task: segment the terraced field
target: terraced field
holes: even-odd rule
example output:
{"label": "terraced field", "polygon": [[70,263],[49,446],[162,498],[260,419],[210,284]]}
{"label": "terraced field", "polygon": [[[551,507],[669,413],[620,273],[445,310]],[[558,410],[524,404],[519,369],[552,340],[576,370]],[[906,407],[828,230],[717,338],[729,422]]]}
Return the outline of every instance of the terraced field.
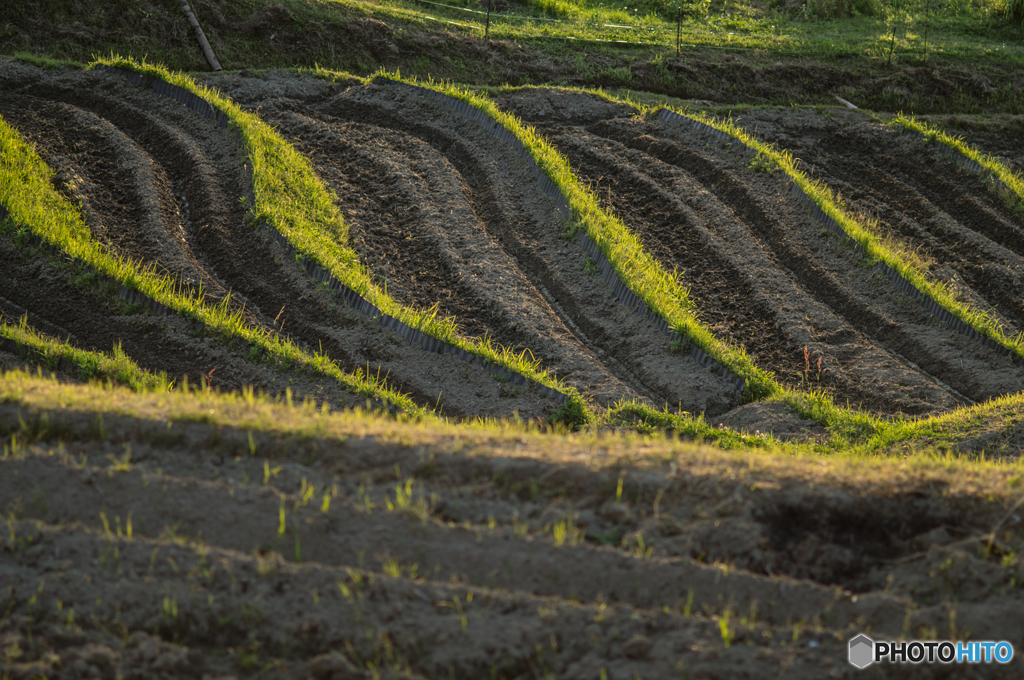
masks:
{"label": "terraced field", "polygon": [[[79,209],[90,235],[110,252],[175,280],[177,293],[230,312],[252,335],[228,337],[186,315],[146,303],[12,218],[0,234],[0,315],[84,351],[129,356],[140,373],[165,373],[175,389],[81,385],[82,365],[44,360],[8,339],[0,345],[1,502],[8,529],[0,559],[0,677],[820,678],[857,676],[846,660],[846,640],[862,631],[880,638],[1008,640],[1021,650],[1020,410],[1024,371],[1020,358],[971,339],[935,318],[808,212],[781,170],[720,137],[592,94],[530,88],[494,95],[496,105],[525,122],[570,163],[572,176],[536,175],[520,151],[529,133],[493,124],[457,101],[387,79],[220,75],[202,81],[242,108],[204,117],[202,103],[102,69],[53,71],[0,60],[0,115],[55,173],[51,187]],[[976,178],[921,144],[860,114],[765,110],[738,119],[751,134],[796,153],[808,175],[840,190],[850,212],[924,257],[926,272],[1015,336],[1024,326],[1019,290],[1024,220]],[[400,306],[453,318],[462,340],[536,358],[536,370],[524,377],[408,337],[332,288],[263,207],[242,116],[255,114],[304,157],[332,194],[346,228],[320,235],[351,246],[379,290]],[[588,248],[584,224],[618,219],[662,270],[689,290],[684,306],[728,353],[665,321],[665,311],[624,303],[621,250]],[[624,434],[621,419],[578,434],[545,432],[533,423],[565,418],[566,403],[600,417],[627,402],[685,433],[682,423],[748,449],[732,452],[678,439]],[[869,423],[878,439],[903,426],[928,435],[878,445],[887,454],[930,443],[1003,457],[999,463],[917,454],[869,460],[826,455],[837,440],[853,446],[848,423]],[[875,666],[874,677],[1003,677],[1023,666],[1001,667]],[[352,412],[368,400],[351,385],[380,376],[402,400],[404,415]],[[287,358],[256,337],[280,340],[341,370]],[[584,215],[578,198],[588,189],[603,212]],[[11,370],[42,363],[53,373],[39,378]]]}
{"label": "terraced field", "polygon": [[[756,362],[784,380],[800,379],[806,367],[804,347],[809,350],[814,382],[833,392],[838,400],[882,412],[931,413],[1021,390],[1021,368],[936,323],[921,307],[905,299],[834,238],[823,238],[821,227],[790,194],[783,178],[760,172],[730,144],[682,126],[582,113],[573,96],[551,95],[541,104],[542,92],[509,96],[507,106],[528,121],[534,122],[570,160],[575,171],[630,225],[665,266],[687,271],[699,314],[721,335],[745,346]],[[898,155],[901,168],[912,167],[943,179],[935,182],[934,192],[960,208],[958,221],[939,237],[949,252],[975,240],[1010,242],[1021,233],[1022,223],[975,179],[967,177],[914,142],[898,140],[898,133],[860,117],[829,118],[827,131],[800,124],[806,116],[770,111],[739,119],[739,124],[761,132],[765,118],[775,122],[781,133],[764,137],[795,153],[819,177],[849,196],[848,183],[837,183],[808,151],[827,153],[834,164],[850,167],[842,179],[857,178],[857,192],[880,191],[867,169],[890,168]],[[963,295],[998,318],[1012,336],[1020,332],[1011,274],[1019,265],[1006,263],[1009,252],[971,249],[971,256],[1000,273],[988,286],[961,290]],[[853,202],[860,212],[881,216],[883,224],[900,224],[882,206]],[[917,240],[907,239],[909,246],[934,260],[938,277],[946,264]],[[781,130],[822,140],[815,146],[793,146]],[[842,149],[858,149],[854,159],[826,145],[852,138]],[[863,150],[882,148],[892,153],[878,158]],[[858,134],[875,136],[873,145],[854,136]]]}

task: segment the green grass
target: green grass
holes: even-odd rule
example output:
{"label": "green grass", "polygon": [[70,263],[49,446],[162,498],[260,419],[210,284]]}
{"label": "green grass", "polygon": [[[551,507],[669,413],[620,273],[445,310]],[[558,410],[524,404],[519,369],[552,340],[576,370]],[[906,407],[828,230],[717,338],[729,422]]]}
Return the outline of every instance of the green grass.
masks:
{"label": "green grass", "polygon": [[877,229],[877,223],[854,217],[830,187],[809,178],[799,169],[798,162],[790,153],[758,140],[729,120],[719,120],[700,112],[676,111],[736,137],[781,170],[830,217],[835,220],[850,238],[864,247],[865,254],[872,264],[881,261],[899,273],[923,293],[984,336],[990,338],[1020,356],[1024,356],[1024,333],[1010,339],[1004,332],[1002,326],[985,311],[977,309],[959,297],[945,285],[929,278],[927,274],[928,263],[897,240],[883,237]]}
{"label": "green grass", "polygon": [[[1007,190],[998,189],[998,193],[1011,209],[1024,216],[1024,176],[1008,167],[997,159],[966,143],[962,138],[951,135],[943,130],[911,116],[906,116],[901,114],[891,121],[890,125],[923,135],[926,142],[936,141],[976,162],[993,177],[1001,181]],[[998,185],[992,184],[993,189]]]}
{"label": "green grass", "polygon": [[526,350],[516,353],[510,348],[495,345],[489,338],[471,338],[461,335],[454,319],[439,316],[435,307],[425,310],[399,304],[378,285],[348,243],[348,231],[332,193],[319,178],[308,161],[258,117],[244,111],[214,90],[201,86],[184,74],[170,72],[162,67],[116,56],[100,58],[92,66],[105,64],[131,70],[175,84],[201,96],[228,115],[234,129],[239,132],[246,152],[253,166],[255,205],[250,208],[249,220],[254,225],[264,220],[277,229],[306,258],[310,258],[383,311],[412,327],[483,358],[493,364],[523,375],[566,394],[569,401],[582,403],[582,398],[577,391],[542,369],[539,362]]}
{"label": "green grass", "polygon": [[28,325],[27,316],[23,316],[16,324],[7,322],[0,316],[0,337],[8,338],[33,351],[35,356],[29,358],[55,372],[63,362],[74,364],[77,379],[88,381],[94,380],[108,381],[128,387],[138,392],[165,391],[171,390],[174,386],[164,373],[154,374],[139,367],[122,349],[120,343],[115,344],[110,353],[101,353],[84,350],[40,333]]}
{"label": "green grass", "polygon": [[[491,12],[489,31],[492,38],[525,41],[615,42],[621,45],[676,47],[676,12],[681,8],[685,17],[680,27],[680,46],[731,50],[763,50],[778,54],[814,56],[862,56],[881,60],[888,59],[895,26],[895,54],[944,59],[968,56],[980,60],[1024,60],[1024,50],[1018,28],[1002,19],[1005,2],[933,4],[929,15],[924,0],[902,3],[898,9],[880,0],[809,0],[803,10],[791,15],[777,8],[782,2],[771,2],[768,9],[745,2],[699,0],[677,3],[660,0],[628,2],[574,2],[570,0],[534,0],[526,12]],[[402,0],[369,3],[362,0],[329,0],[347,12],[370,11],[381,16],[423,23],[454,22],[456,29],[484,32],[485,14],[480,4],[456,0],[429,2]]]}
{"label": "green grass", "polygon": [[102,275],[143,294],[182,315],[199,321],[224,338],[240,338],[288,365],[298,366],[336,380],[355,393],[395,405],[411,413],[421,413],[422,409],[407,397],[394,392],[362,372],[345,373],[326,355],[308,353],[287,340],[244,324],[239,311],[231,311],[228,298],[216,306],[208,305],[198,296],[177,285],[171,278],[159,274],[152,268],[110,252],[94,238],[77,209],[53,188],[53,172],[9,124],[0,117],[0,201],[11,214],[5,222],[8,230],[16,225]]}
{"label": "green grass", "polygon": [[644,249],[640,241],[619,218],[604,211],[596,195],[572,173],[568,160],[530,126],[523,125],[514,115],[502,110],[491,100],[464,88],[448,83],[427,83],[388,75],[393,78],[434,89],[476,106],[510,130],[529,151],[537,164],[565,196],[573,214],[572,221],[567,227],[567,236],[572,236],[581,228],[596,243],[621,279],[653,311],[668,323],[672,329],[684,338],[695,343],[711,356],[747,382],[746,397],[752,400],[767,397],[779,390],[769,374],[757,367],[742,349],[720,340],[697,319],[686,287],[677,273],[668,271]]}

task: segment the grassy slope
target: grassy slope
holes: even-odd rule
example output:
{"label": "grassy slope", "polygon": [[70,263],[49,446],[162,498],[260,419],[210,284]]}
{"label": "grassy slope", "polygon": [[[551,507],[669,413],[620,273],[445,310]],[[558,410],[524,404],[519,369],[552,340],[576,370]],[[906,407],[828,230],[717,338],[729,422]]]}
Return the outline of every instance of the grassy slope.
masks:
{"label": "grassy slope", "polygon": [[[476,29],[464,29],[429,18],[437,9],[407,1],[383,3],[288,0],[206,0],[192,3],[222,63],[229,69],[319,65],[366,75],[383,66],[406,74],[476,84],[549,83],[626,88],[729,103],[829,104],[835,91],[861,106],[890,111],[1024,112],[1024,77],[1019,68],[1019,30],[1000,26],[999,18],[937,17],[930,28],[930,43],[943,42],[950,54],[937,60],[933,49],[927,62],[916,62],[917,48],[889,65],[879,49],[858,45],[855,56],[836,56],[863,42],[880,45],[885,26],[866,19],[822,23],[797,21],[735,3],[690,17],[683,28],[712,46],[684,48],[683,58],[675,59],[674,29],[655,46],[617,46],[530,37],[532,29],[513,32],[486,46]],[[176,69],[203,70],[207,67],[177,4],[163,0],[113,0],[100,6],[61,0],[27,0],[0,6],[0,54],[28,53],[87,62],[96,54],[111,52],[146,56]],[[597,11],[600,18],[622,24],[621,3]],[[908,37],[919,37],[919,30],[902,19]],[[806,51],[801,55],[775,52],[781,48]]]}
{"label": "grassy slope", "polygon": [[142,293],[182,315],[199,321],[224,337],[241,339],[290,365],[295,365],[340,382],[354,392],[394,404],[407,411],[418,413],[423,410],[405,396],[397,394],[360,372],[347,375],[327,356],[310,354],[287,340],[247,326],[242,322],[238,313],[232,313],[225,304],[210,306],[198,297],[182,292],[171,279],[128,259],[112,254],[94,238],[77,209],[52,187],[53,172],[11,126],[0,118],[0,202],[10,211],[10,218],[4,221],[4,228],[9,231],[16,227],[28,231],[53,247],[104,276]]}
{"label": "grassy slope", "polygon": [[110,353],[102,353],[79,349],[70,344],[40,333],[28,325],[27,316],[23,316],[18,323],[11,323],[0,317],[0,337],[16,342],[29,352],[28,361],[53,371],[69,366],[75,378],[87,381],[92,380],[111,381],[139,392],[152,391],[168,391],[174,387],[165,374],[154,374],[141,368],[124,352],[119,344],[115,345]]}
{"label": "grassy slope", "polygon": [[[834,486],[851,485],[855,487],[896,485],[910,478],[946,480],[949,494],[955,489],[971,489],[980,496],[1016,501],[1024,478],[1024,462],[970,458],[953,455],[904,451],[897,457],[865,457],[854,454],[823,457],[789,447],[728,452],[699,443],[625,433],[593,432],[552,434],[527,425],[506,422],[456,426],[435,419],[404,423],[360,411],[330,412],[309,402],[294,406],[247,392],[226,395],[215,391],[140,393],[112,385],[70,385],[16,371],[0,374],[0,404],[14,405],[22,415],[21,419],[0,418],[0,436],[9,439],[13,434],[23,446],[41,438],[65,441],[160,437],[171,423],[205,425],[212,432],[195,440],[212,443],[231,455],[252,455],[253,436],[259,442],[258,455],[272,460],[318,449],[314,442],[371,441],[378,450],[432,451],[438,457],[454,451],[464,456],[534,458],[595,469],[631,467],[665,471],[673,461],[679,469],[714,468],[726,473],[744,469],[779,483],[797,480]],[[1000,416],[994,412],[977,412],[975,418],[991,420]],[[594,460],[593,451],[602,450],[601,463]]]}

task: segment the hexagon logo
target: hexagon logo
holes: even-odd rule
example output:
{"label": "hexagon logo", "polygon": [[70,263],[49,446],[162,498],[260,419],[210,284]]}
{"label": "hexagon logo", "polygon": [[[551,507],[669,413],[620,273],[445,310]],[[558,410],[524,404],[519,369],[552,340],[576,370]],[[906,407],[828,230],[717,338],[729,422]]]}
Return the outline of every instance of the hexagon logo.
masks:
{"label": "hexagon logo", "polygon": [[861,670],[874,662],[874,641],[863,634],[860,634],[849,641],[849,663]]}

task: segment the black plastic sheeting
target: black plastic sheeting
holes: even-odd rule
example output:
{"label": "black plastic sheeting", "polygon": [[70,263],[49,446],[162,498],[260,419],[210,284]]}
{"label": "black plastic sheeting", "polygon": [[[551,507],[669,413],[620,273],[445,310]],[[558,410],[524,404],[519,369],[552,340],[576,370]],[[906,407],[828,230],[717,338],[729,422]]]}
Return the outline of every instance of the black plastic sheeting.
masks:
{"label": "black plastic sheeting", "polygon": [[[352,308],[369,317],[380,320],[385,327],[395,332],[410,344],[416,345],[429,352],[445,355],[453,355],[468,363],[484,367],[489,373],[516,385],[528,386],[562,404],[568,397],[563,393],[503,367],[492,364],[489,360],[415,329],[396,318],[384,313],[377,307],[336,278],[326,269],[299,252],[284,236],[265,220],[261,220],[261,226],[290,256],[302,254],[302,265],[313,280],[322,284],[346,301]],[[126,70],[107,66],[108,71],[126,78],[134,84],[144,87],[148,85],[158,94],[169,97],[208,118],[216,118],[223,127],[227,127],[227,116],[204,100],[182,88]],[[127,301],[145,304],[148,299],[140,293],[125,289],[120,296]],[[166,307],[149,299],[150,308],[158,314]],[[558,191],[552,183],[551,189]]]}
{"label": "black plastic sheeting", "polygon": [[[991,180],[995,185],[1005,191],[1012,191],[1002,180],[988,169],[981,165],[958,150],[951,147],[936,139],[932,139],[930,146],[962,168]],[[902,134],[922,140],[927,138],[923,135],[915,131],[903,129]]]}
{"label": "black plastic sheeting", "polygon": [[566,199],[558,188],[537,164],[530,152],[513,133],[480,109],[461,100],[434,90],[393,80],[385,77],[378,77],[374,81],[403,87],[440,102],[457,112],[476,121],[497,140],[503,142],[515,151],[526,166],[527,170],[533,175],[541,191],[555,202],[555,207],[563,218],[571,217],[572,212]]}
{"label": "black plastic sheeting", "polygon": [[[573,214],[567,200],[560,190],[536,163],[531,153],[513,133],[480,109],[457,98],[429,89],[378,76],[374,81],[409,89],[440,102],[457,112],[476,121],[496,139],[508,145],[520,158],[536,179],[539,189],[554,201],[559,214],[566,220]],[[643,309],[661,330],[675,340],[689,344],[689,356],[713,374],[721,376],[738,391],[742,392],[746,385],[745,381],[707,354],[694,343],[677,334],[669,327],[668,323],[647,306],[621,279],[595,242],[585,232],[579,231],[577,238],[578,242],[600,268],[602,278],[612,291],[618,301],[632,310]]]}
{"label": "black plastic sheeting", "polygon": [[689,344],[689,357],[713,374],[721,377],[734,387],[737,391],[742,392],[746,385],[746,381],[732,372],[702,350],[696,343],[690,342],[673,330],[665,320],[655,313],[626,285],[622,281],[596,243],[581,230],[578,234],[577,240],[598,267],[602,278],[612,291],[618,301],[632,310],[643,310],[661,331],[671,337],[672,341]]}
{"label": "black plastic sheeting", "polygon": [[200,97],[185,89],[156,78],[151,78],[135,72],[108,65],[104,67],[107,72],[121,76],[133,84],[140,87],[148,87],[158,94],[171,99],[177,102],[208,119],[215,119],[222,128],[228,127],[229,119],[227,115]]}
{"label": "black plastic sheeting", "polygon": [[[893,283],[900,291],[913,299],[934,317],[952,328],[957,332],[991,349],[1001,356],[1007,356],[1016,364],[1024,364],[1024,358],[992,339],[982,334],[947,310],[884,262],[879,261],[874,268]],[[791,190],[799,202],[822,224],[862,256],[866,255],[866,249],[862,244],[850,237],[837,221],[826,213],[794,182],[790,181]],[[688,122],[697,130],[710,133],[720,140],[733,139],[730,135],[688,117],[663,109],[659,113],[660,118],[665,121]],[[979,173],[989,172],[977,163],[936,140],[933,144],[945,155],[951,158],[960,166]],[[907,131],[907,134],[923,138],[919,133]],[[733,141],[753,151],[738,139]]]}
{"label": "black plastic sheeting", "polygon": [[[32,345],[25,344],[4,336],[0,336],[0,351],[9,353],[39,364],[49,364],[45,355]],[[77,374],[81,367],[73,361],[62,356],[58,361],[53,370],[68,374]]]}

